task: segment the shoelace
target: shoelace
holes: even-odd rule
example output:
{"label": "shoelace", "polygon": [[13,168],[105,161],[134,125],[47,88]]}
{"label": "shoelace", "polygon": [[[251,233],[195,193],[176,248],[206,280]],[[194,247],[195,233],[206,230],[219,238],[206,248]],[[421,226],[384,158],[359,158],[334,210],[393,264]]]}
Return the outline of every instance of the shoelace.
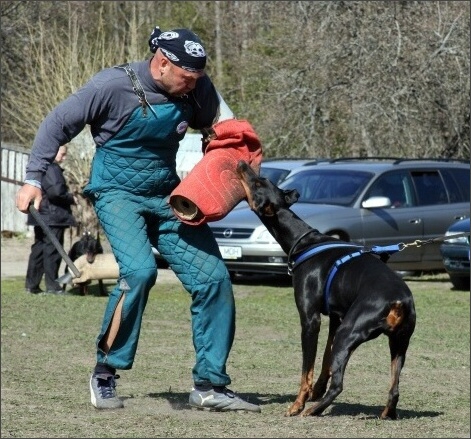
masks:
{"label": "shoelace", "polygon": [[225,388],[224,392],[226,396],[228,396],[230,398],[236,398],[236,397],[235,393],[231,390],[227,388]]}
{"label": "shoelace", "polygon": [[233,391],[226,387],[220,387],[214,386],[214,390],[219,393],[222,393],[231,398],[235,398],[235,394]]}
{"label": "shoelace", "polygon": [[111,375],[105,379],[103,378],[97,377],[98,387],[102,398],[104,399],[113,398],[115,395],[115,390],[116,384],[115,379],[117,379],[121,377],[118,375]]}

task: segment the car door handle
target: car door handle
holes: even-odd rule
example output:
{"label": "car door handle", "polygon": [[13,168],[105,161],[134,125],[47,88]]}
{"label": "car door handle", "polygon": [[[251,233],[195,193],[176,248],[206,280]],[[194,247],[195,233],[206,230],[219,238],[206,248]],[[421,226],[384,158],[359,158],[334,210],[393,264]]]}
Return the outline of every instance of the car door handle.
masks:
{"label": "car door handle", "polygon": [[414,224],[419,224],[423,221],[419,218],[415,219],[411,219],[410,218],[409,223]]}
{"label": "car door handle", "polygon": [[467,217],[464,215],[458,215],[454,217],[455,220],[459,220],[464,219]]}

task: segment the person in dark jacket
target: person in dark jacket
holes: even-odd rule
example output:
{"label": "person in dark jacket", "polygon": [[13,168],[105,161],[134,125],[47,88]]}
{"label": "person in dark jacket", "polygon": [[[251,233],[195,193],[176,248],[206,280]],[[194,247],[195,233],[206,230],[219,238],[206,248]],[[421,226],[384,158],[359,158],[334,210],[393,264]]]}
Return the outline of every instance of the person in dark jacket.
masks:
{"label": "person in dark jacket", "polygon": [[[67,153],[67,145],[62,145],[59,149],[53,163],[48,167],[42,182],[43,199],[40,206],[39,213],[54,235],[63,246],[65,228],[77,225],[70,206],[75,203],[73,194],[69,192],[60,164],[65,160]],[[25,282],[26,292],[36,294],[43,292],[39,285],[44,274],[46,293],[55,294],[63,294],[62,287],[57,281],[62,257],[48,236],[39,225],[32,215],[28,214],[27,224],[33,226],[35,239],[31,248]]]}

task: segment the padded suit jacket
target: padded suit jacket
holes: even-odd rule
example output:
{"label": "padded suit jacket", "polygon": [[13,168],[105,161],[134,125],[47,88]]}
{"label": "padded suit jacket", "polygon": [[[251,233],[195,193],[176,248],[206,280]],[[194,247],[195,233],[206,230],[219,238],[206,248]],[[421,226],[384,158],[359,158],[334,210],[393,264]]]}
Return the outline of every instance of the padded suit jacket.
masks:
{"label": "padded suit jacket", "polygon": [[[46,117],[38,129],[26,170],[26,179],[41,181],[48,164],[52,163],[60,145],[67,143],[84,129],[88,125],[98,150],[117,135],[126,124],[133,113],[140,105],[131,81],[124,70],[117,66],[103,70],[92,77],[90,81],[55,107]],[[162,133],[154,133],[169,143],[169,147],[177,148],[178,140],[184,136],[187,126],[197,130],[210,127],[222,117],[229,118],[234,115],[225,116],[221,110],[223,104],[220,96],[211,81],[206,75],[198,79],[194,90],[187,96],[181,98],[170,96],[157,85],[150,73],[150,60],[130,63],[143,86],[149,105],[170,104],[187,105],[191,114],[186,123],[178,125],[178,131],[167,137]],[[139,133],[135,133],[128,138],[140,141]],[[148,109],[148,119],[152,122],[153,114]],[[139,143],[130,146],[140,147]]]}
{"label": "padded suit jacket", "polygon": [[[48,168],[42,180],[42,186],[43,196],[39,211],[40,215],[47,225],[57,227],[62,227],[77,226],[76,222],[71,210],[71,206],[75,202],[72,194],[68,192],[68,188],[64,177],[62,168],[56,163],[52,163]],[[28,214],[27,225],[37,226],[38,224],[32,215]]]}

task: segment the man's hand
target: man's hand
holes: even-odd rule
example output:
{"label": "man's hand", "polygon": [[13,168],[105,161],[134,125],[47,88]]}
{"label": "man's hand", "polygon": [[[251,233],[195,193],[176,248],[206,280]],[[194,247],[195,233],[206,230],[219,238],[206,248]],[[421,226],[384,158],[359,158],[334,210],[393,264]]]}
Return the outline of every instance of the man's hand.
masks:
{"label": "man's hand", "polygon": [[29,205],[34,201],[34,206],[38,211],[39,209],[42,198],[42,193],[41,189],[29,184],[25,183],[18,191],[16,197],[16,206],[18,210],[24,213],[28,213]]}

